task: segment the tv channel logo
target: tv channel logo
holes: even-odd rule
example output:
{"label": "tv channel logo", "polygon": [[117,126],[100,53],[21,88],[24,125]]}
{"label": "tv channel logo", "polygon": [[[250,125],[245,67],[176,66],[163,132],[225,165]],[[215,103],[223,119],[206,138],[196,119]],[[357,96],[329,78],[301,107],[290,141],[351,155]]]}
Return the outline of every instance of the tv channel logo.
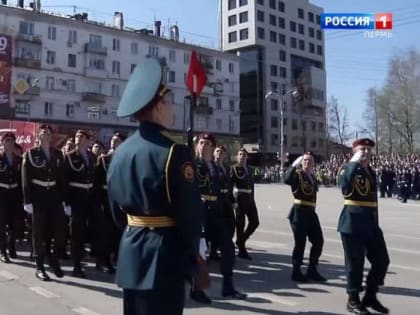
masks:
{"label": "tv channel logo", "polygon": [[387,30],[391,30],[393,25],[392,17],[392,13],[378,13],[374,14],[362,13],[321,13],[321,29],[366,29]]}

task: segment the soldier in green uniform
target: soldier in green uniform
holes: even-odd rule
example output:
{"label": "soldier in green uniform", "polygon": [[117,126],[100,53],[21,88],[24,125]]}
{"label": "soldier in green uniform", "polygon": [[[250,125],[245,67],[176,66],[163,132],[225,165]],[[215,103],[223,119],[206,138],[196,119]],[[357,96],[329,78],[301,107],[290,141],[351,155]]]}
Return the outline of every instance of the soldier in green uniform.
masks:
{"label": "soldier in green uniform", "polygon": [[[244,148],[240,148],[237,154],[237,164],[231,167],[230,174],[230,178],[233,185],[236,186],[237,192],[236,217],[236,244],[238,247],[238,257],[250,260],[252,259],[246,248],[246,242],[255,231],[259,225],[259,218],[255,202],[253,174],[247,163],[248,151]],[[248,224],[245,230],[245,216],[248,220]]]}
{"label": "soldier in green uniform", "polygon": [[[84,252],[84,248],[87,238],[88,220],[93,217],[91,212],[97,209],[97,201],[94,197],[94,169],[96,160],[94,156],[88,149],[90,135],[84,130],[78,130],[75,135],[75,139],[76,149],[66,154],[64,161],[64,174],[66,194],[65,207],[67,215],[71,216],[71,248],[73,263],[73,269],[72,273],[74,277],[87,278],[81,266],[81,262]],[[96,249],[97,245],[94,241],[90,248]],[[100,227],[93,222],[94,229],[100,229]],[[92,240],[96,240],[94,235],[96,231],[94,231]]]}
{"label": "soldier in green uniform", "polygon": [[[294,199],[293,205],[288,216],[293,233],[295,242],[292,257],[293,270],[291,279],[298,282],[306,282],[308,279],[325,283],[326,279],[318,273],[317,267],[323,246],[323,235],[318,216],[315,211],[318,186],[316,179],[313,172],[314,164],[314,159],[311,153],[308,152],[296,159],[287,173],[285,179],[285,183],[290,185]],[[302,274],[301,269],[307,237],[312,244],[309,260],[309,265],[306,276]]]}
{"label": "soldier in green uniform", "polygon": [[15,137],[14,133],[9,132],[4,134],[1,141],[4,149],[0,154],[0,260],[5,263],[11,263],[9,258],[17,258],[17,255],[15,247],[15,238],[18,227],[19,221],[19,215],[22,208],[21,166],[22,162],[22,158],[18,155],[14,153]]}
{"label": "soldier in green uniform", "polygon": [[[65,215],[63,209],[64,196],[63,173],[63,162],[62,155],[60,151],[50,146],[50,142],[52,137],[52,128],[47,125],[41,125],[38,132],[39,146],[30,149],[25,152],[23,156],[22,167],[22,181],[24,204],[25,211],[32,215],[32,225],[33,253],[36,263],[36,277],[41,280],[46,281],[50,279],[44,268],[44,259],[47,255],[49,259],[49,263],[57,277],[63,277],[63,272],[60,267],[58,255],[64,251],[64,223]],[[52,239],[54,246],[50,246],[52,243]]]}
{"label": "soldier in green uniform", "polygon": [[165,129],[172,125],[173,117],[168,90],[162,79],[164,78],[160,64],[154,59],[146,59],[139,62],[130,78],[120,103],[117,114],[121,117],[132,116],[140,122],[138,130],[120,145],[114,154],[107,174],[108,192],[112,211],[125,213],[128,223],[121,238],[116,277],[118,285],[123,288],[124,315],[150,314],[161,315],[182,314],[184,306],[185,280],[190,279],[199,259],[199,247],[204,211],[195,177],[195,169],[191,151],[184,144],[176,144],[169,137]]}
{"label": "soldier in green uniform", "polygon": [[[355,314],[370,314],[366,307],[370,307],[378,312],[388,314],[389,310],[380,303],[377,298],[378,287],[383,284],[390,261],[382,231],[378,223],[377,185],[375,172],[369,165],[374,145],[372,140],[365,138],[354,140],[353,145],[353,156],[350,161],[342,167],[338,174],[338,183],[341,188],[344,199],[344,206],[339,218],[338,227],[341,237],[344,250],[347,281],[346,289],[348,294],[347,310]],[[364,262],[365,256],[372,265],[366,279],[366,292],[361,302],[358,294],[362,289]]]}

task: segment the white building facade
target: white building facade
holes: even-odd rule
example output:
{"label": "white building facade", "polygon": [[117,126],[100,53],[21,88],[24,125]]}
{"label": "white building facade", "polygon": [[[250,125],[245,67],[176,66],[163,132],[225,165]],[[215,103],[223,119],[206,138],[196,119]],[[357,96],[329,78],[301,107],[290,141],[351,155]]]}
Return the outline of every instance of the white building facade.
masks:
{"label": "white building facade", "polygon": [[[172,128],[174,132],[182,135],[189,125],[189,92],[184,84],[192,50],[196,51],[207,72],[208,83],[199,100],[195,115],[195,130],[215,133],[227,138],[239,136],[240,129],[239,100],[239,58],[231,54],[178,42],[177,33],[170,39],[161,37],[159,32],[144,30],[137,31],[122,26],[122,14],[116,15],[115,25],[106,25],[88,20],[87,15],[78,14],[71,18],[34,9],[0,5],[0,35],[12,36],[12,48],[11,105],[15,107],[13,119],[66,124],[95,128],[99,128],[101,137],[108,137],[116,130],[133,130],[137,124],[129,119],[121,119],[116,116],[118,104],[128,79],[139,59],[147,55],[158,58],[167,67],[167,82],[172,91],[172,100],[174,107],[175,117]],[[0,117],[7,120],[12,117]]]}
{"label": "white building facade", "polygon": [[312,4],[307,0],[284,1],[274,0],[221,0],[220,41],[222,50],[235,52],[240,56],[241,78],[241,115],[241,136],[250,143],[259,143],[265,152],[272,153],[280,151],[281,118],[280,111],[280,95],[263,98],[270,91],[287,92],[297,87],[298,94],[296,98],[291,97],[292,93],[285,94],[283,115],[284,129],[284,151],[293,154],[300,154],[305,150],[321,155],[325,155],[326,135],[326,80],[324,50],[324,35],[320,25],[321,8]]}

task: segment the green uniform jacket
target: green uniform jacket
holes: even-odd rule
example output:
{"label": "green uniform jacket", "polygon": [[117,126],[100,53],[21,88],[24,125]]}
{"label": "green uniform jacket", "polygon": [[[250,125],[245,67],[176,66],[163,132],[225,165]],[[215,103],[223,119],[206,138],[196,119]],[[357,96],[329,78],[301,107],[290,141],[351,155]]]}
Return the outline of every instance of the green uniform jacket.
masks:
{"label": "green uniform jacket", "polygon": [[112,211],[123,211],[128,214],[136,216],[168,216],[175,220],[176,227],[155,228],[126,226],[121,239],[116,279],[119,286],[125,289],[147,290],[165,288],[185,279],[190,279],[198,256],[199,241],[203,222],[204,210],[196,180],[195,169],[190,151],[185,145],[176,144],[165,135],[165,130],[157,124],[143,122],[135,133],[120,145],[114,153],[107,175],[108,192]]}
{"label": "green uniform jacket", "polygon": [[337,230],[342,233],[349,234],[359,235],[363,237],[369,235],[378,228],[377,188],[376,177],[375,173],[369,166],[366,170],[359,162],[350,162],[343,166],[339,172],[338,177],[338,183],[340,187],[346,203],[357,203],[357,205],[344,205],[343,209],[340,215]]}

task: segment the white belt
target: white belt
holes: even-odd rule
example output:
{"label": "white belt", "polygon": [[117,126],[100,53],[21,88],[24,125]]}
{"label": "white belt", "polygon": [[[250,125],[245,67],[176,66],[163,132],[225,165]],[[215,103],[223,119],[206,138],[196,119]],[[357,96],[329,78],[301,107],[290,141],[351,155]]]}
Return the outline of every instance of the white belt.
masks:
{"label": "white belt", "polygon": [[43,187],[52,187],[56,185],[56,181],[43,181],[36,179],[32,179],[32,183]]}
{"label": "white belt", "polygon": [[18,186],[18,184],[16,183],[12,184],[0,183],[0,187],[2,188],[9,189],[17,188]]}
{"label": "white belt", "polygon": [[230,191],[227,189],[221,189],[221,193],[227,193]]}
{"label": "white belt", "polygon": [[252,193],[252,189],[238,189],[236,190],[240,193],[244,193],[251,194]]}
{"label": "white belt", "polygon": [[85,189],[89,189],[93,188],[93,183],[86,184],[74,182],[69,182],[69,186],[79,188]]}

